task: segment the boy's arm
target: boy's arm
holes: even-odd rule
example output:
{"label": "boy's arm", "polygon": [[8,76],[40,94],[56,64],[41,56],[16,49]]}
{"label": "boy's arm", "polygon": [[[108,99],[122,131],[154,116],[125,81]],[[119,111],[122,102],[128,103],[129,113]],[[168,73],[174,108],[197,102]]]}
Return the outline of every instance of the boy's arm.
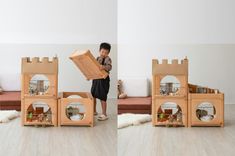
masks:
{"label": "boy's arm", "polygon": [[112,67],[112,62],[111,58],[108,57],[105,61],[104,65],[102,66],[104,70],[108,72],[111,71]]}

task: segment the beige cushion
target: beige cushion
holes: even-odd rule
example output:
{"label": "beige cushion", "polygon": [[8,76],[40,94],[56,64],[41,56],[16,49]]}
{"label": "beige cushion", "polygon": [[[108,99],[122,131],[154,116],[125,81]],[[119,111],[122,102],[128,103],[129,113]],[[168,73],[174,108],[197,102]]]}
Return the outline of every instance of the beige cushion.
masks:
{"label": "beige cushion", "polygon": [[21,90],[20,86],[20,82],[21,78],[19,73],[6,73],[2,75],[1,74],[0,80],[0,84],[3,90],[6,91],[19,91]]}
{"label": "beige cushion", "polygon": [[129,97],[146,97],[150,96],[150,87],[149,82],[147,78],[119,78],[122,80],[123,84],[123,92]]}

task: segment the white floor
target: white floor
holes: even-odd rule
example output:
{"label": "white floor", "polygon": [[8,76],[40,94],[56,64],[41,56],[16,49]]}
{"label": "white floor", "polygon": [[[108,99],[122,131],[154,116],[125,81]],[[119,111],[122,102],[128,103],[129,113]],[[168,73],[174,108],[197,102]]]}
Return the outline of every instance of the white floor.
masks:
{"label": "white floor", "polygon": [[153,127],[151,123],[147,123],[139,126],[134,126],[118,130],[118,155],[121,156],[234,156],[235,154],[235,105],[225,105],[225,128],[215,127],[209,127],[179,128]]}
{"label": "white floor", "polygon": [[[117,135],[116,100],[108,100],[108,110],[109,120],[101,122],[96,120],[96,124],[94,128],[86,127],[50,127],[44,128],[28,127],[22,127],[20,124],[20,118],[14,120],[8,123],[4,124],[0,124],[0,156],[94,156],[105,156],[116,155],[117,151]],[[98,103],[97,107],[100,111],[100,104]]]}

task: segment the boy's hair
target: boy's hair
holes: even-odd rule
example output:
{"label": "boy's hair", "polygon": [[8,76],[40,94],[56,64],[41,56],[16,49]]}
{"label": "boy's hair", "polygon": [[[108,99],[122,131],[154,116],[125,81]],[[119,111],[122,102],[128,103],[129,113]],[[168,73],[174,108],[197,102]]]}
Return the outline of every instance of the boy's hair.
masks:
{"label": "boy's hair", "polygon": [[108,50],[110,53],[111,47],[112,46],[108,43],[104,43],[106,42],[100,44],[100,49],[98,50],[104,49]]}

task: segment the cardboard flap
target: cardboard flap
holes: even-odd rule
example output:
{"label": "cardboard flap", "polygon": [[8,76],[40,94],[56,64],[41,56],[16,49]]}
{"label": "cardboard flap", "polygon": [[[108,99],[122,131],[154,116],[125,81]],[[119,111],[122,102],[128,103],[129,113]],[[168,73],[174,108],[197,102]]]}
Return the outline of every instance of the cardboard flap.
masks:
{"label": "cardboard flap", "polygon": [[82,52],[76,51],[70,56],[70,58],[80,70],[86,78],[86,79],[90,80],[91,79],[105,79],[108,75],[108,73],[106,71],[102,70],[100,70],[100,65],[95,58],[88,49],[87,51]]}

